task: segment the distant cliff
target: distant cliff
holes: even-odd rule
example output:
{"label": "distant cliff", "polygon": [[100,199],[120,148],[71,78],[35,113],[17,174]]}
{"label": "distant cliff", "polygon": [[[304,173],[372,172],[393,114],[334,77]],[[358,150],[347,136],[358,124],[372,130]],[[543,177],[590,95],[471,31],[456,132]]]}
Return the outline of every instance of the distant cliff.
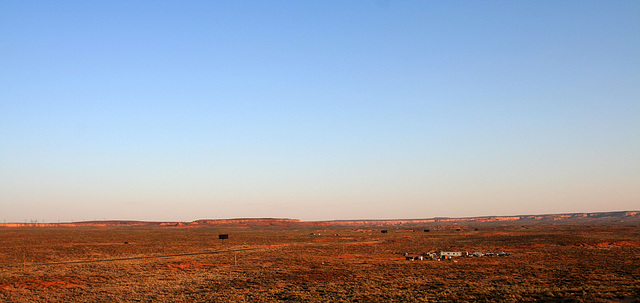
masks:
{"label": "distant cliff", "polygon": [[564,214],[529,215],[509,216],[491,216],[460,218],[441,218],[419,219],[395,220],[345,220],[327,221],[330,225],[349,226],[362,226],[366,225],[373,226],[399,226],[422,225],[441,225],[452,224],[467,225],[490,224],[511,224],[515,225],[522,224],[587,224],[610,223],[640,223],[640,211],[620,211],[618,212],[580,213]]}
{"label": "distant cliff", "polygon": [[62,223],[0,223],[0,227],[108,227],[115,228],[138,227],[155,227],[192,228],[213,226],[246,228],[250,227],[287,226],[391,226],[433,226],[456,225],[524,225],[575,224],[640,224],[640,211],[619,211],[617,212],[579,213],[565,214],[528,215],[508,216],[491,216],[460,218],[444,218],[440,217],[421,219],[375,220],[344,220],[322,221],[302,221],[297,219],[279,218],[247,218],[225,219],[203,219],[190,222],[161,222],[139,221],[120,221],[116,220],[104,221],[89,221]]}
{"label": "distant cliff", "polygon": [[205,219],[193,221],[188,225],[247,225],[254,226],[277,225],[293,225],[302,224],[301,220],[296,219],[276,218],[238,218],[234,219]]}

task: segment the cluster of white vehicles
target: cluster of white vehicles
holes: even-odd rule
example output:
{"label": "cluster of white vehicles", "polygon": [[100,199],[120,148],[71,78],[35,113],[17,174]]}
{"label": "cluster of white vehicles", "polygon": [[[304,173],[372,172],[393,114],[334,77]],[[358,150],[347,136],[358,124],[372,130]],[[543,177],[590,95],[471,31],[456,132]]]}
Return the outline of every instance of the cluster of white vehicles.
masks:
{"label": "cluster of white vehicles", "polygon": [[481,252],[476,252],[474,253],[468,253],[467,256],[470,257],[492,257],[497,256],[499,257],[511,255],[510,253],[506,252],[500,252],[496,253],[488,252],[485,253]]}
{"label": "cluster of white vehicles", "polygon": [[417,255],[412,255],[408,253],[402,253],[405,258],[410,261],[417,260],[449,260],[454,257],[500,257],[512,255],[510,253],[502,251],[497,253],[489,252],[473,252],[473,253],[457,251],[441,251],[440,253],[432,252],[419,254]]}

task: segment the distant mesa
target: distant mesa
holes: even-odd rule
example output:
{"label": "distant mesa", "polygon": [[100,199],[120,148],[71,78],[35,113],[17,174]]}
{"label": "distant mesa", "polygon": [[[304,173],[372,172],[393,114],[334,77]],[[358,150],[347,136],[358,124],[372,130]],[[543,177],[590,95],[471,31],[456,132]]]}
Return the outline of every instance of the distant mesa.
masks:
{"label": "distant mesa", "polygon": [[[621,223],[640,223],[640,211],[618,211],[616,212],[580,213],[564,214],[526,215],[512,216],[491,216],[460,218],[453,218],[439,217],[424,219],[392,220],[346,220],[324,221],[331,225],[358,226],[358,225],[371,226],[415,226],[422,225],[431,226],[451,224],[457,224],[462,226],[469,225],[492,224],[505,225],[521,225],[552,224],[598,224]],[[424,231],[429,232],[426,228]]]}
{"label": "distant mesa", "polygon": [[253,226],[260,225],[291,225],[302,224],[301,220],[296,219],[276,218],[239,218],[235,219],[209,219],[197,220],[190,223],[193,224],[216,225],[249,225]]}
{"label": "distant mesa", "polygon": [[[525,227],[529,225],[582,224],[640,224],[640,211],[618,211],[611,212],[532,215],[506,216],[491,216],[460,218],[446,218],[440,217],[421,219],[379,220],[342,220],[320,221],[302,221],[298,219],[280,218],[245,218],[223,219],[203,219],[190,222],[162,222],[117,220],[72,222],[64,223],[0,223],[0,227],[105,227],[116,228],[139,227],[154,227],[193,228],[213,226],[241,228],[259,227],[312,226],[359,226],[384,227],[439,226],[448,225],[452,228],[461,231],[460,226],[493,225],[517,225]],[[430,229],[424,229],[426,233]]]}

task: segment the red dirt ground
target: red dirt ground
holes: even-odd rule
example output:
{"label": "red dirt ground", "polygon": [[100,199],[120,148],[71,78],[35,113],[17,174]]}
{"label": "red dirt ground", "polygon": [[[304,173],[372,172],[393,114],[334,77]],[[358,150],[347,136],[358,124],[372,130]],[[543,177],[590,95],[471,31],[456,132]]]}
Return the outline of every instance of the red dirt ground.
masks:
{"label": "red dirt ground", "polygon": [[50,277],[49,279],[43,280],[35,279],[18,282],[0,284],[0,289],[40,289],[45,288],[49,289],[62,288],[83,288],[88,286],[88,284],[107,280],[103,277],[99,277],[95,276],[91,277],[83,276],[63,276],[61,277]]}

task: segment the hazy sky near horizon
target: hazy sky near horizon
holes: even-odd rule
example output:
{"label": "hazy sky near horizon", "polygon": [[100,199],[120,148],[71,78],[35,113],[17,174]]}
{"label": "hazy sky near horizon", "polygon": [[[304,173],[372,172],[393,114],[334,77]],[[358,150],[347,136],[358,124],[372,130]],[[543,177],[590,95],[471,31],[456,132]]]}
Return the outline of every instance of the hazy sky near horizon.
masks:
{"label": "hazy sky near horizon", "polygon": [[288,217],[306,220],[450,217],[628,210],[640,210],[640,1],[0,1],[0,219],[15,222],[119,219],[188,221],[205,218],[262,217]]}

